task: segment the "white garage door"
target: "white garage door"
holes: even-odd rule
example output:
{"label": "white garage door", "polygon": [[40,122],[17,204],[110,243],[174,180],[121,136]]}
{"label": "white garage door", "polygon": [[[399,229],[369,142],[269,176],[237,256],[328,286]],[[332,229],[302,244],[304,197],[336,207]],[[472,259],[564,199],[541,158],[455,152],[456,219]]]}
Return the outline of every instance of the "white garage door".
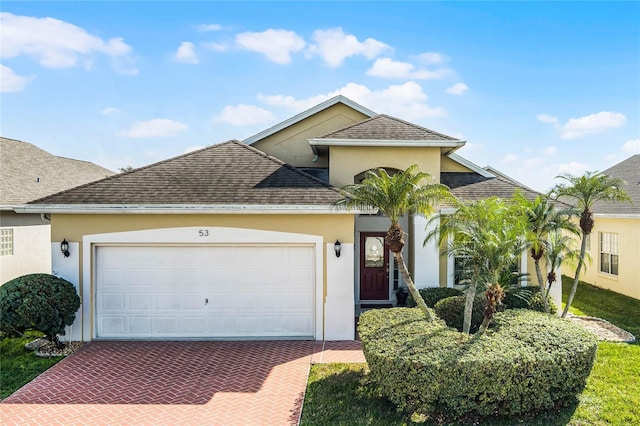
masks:
{"label": "white garage door", "polygon": [[314,337],[315,274],[313,246],[258,245],[240,246],[179,246],[143,247],[139,246],[97,247],[96,315],[96,332],[98,338],[199,338]]}

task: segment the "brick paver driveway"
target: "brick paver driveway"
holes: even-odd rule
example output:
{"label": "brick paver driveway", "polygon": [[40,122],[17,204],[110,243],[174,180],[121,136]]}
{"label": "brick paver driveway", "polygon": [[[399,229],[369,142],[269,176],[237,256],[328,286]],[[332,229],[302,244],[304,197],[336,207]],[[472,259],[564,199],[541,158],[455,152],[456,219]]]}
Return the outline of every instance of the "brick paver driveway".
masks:
{"label": "brick paver driveway", "polygon": [[202,342],[104,342],[97,341],[86,345],[77,353],[62,361],[3,401],[0,407],[1,424],[126,424],[289,425],[298,424],[310,362],[322,362],[323,358],[341,356],[359,361],[361,356],[357,342],[338,343],[332,347],[323,347],[323,342],[302,341]]}

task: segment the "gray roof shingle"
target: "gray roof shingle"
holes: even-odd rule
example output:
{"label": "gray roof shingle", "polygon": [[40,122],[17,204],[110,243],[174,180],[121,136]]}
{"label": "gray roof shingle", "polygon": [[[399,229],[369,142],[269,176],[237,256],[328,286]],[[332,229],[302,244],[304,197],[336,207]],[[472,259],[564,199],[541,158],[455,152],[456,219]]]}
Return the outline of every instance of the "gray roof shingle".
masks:
{"label": "gray roof shingle", "polygon": [[312,205],[329,205],[339,198],[339,191],[316,178],[300,171],[254,148],[233,140],[199,150],[72,189],[34,201],[32,204],[101,205]]}
{"label": "gray roof shingle", "polygon": [[620,215],[640,215],[640,154],[636,154],[604,171],[602,173],[609,176],[623,180],[625,183],[622,188],[627,192],[632,199],[632,203],[626,202],[599,202],[595,203],[592,209],[593,213]]}
{"label": "gray roof shingle", "polygon": [[470,202],[488,198],[494,196],[505,199],[511,198],[518,189],[527,199],[533,199],[541,194],[524,186],[521,186],[509,180],[499,177],[485,177],[473,172],[442,172],[440,176],[441,183],[448,186],[451,190],[452,194],[461,202]]}
{"label": "gray roof shingle", "polygon": [[55,156],[39,148],[32,144],[8,138],[0,137],[0,205],[5,206],[19,205],[38,198],[113,175],[114,172],[89,162]]}
{"label": "gray roof shingle", "polygon": [[366,140],[407,140],[420,141],[424,140],[457,141],[458,139],[451,137],[397,118],[382,114],[359,122],[339,130],[331,132],[318,139],[343,139]]}

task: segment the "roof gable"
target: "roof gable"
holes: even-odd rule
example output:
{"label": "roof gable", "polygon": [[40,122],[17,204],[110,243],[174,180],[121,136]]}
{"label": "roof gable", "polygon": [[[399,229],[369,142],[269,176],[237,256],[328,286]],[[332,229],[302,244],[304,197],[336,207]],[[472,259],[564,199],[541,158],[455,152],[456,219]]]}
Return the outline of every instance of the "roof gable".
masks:
{"label": "roof gable", "polygon": [[534,199],[541,194],[523,185],[519,185],[515,182],[501,177],[491,177],[483,176],[477,173],[451,172],[443,172],[440,177],[442,184],[446,185],[451,189],[451,193],[461,202],[471,202],[480,200],[495,196],[504,199],[509,199],[513,197],[516,191],[520,191],[527,199]]}
{"label": "roof gable", "polygon": [[0,138],[0,205],[6,206],[23,204],[31,200],[113,175],[114,172],[90,162],[56,156],[29,143],[7,138]]}
{"label": "roof gable", "polygon": [[64,205],[158,206],[167,206],[274,205],[330,205],[340,196],[338,190],[313,177],[238,141],[228,141],[131,171],[78,187],[34,201],[29,204]]}
{"label": "roof gable", "polygon": [[251,145],[301,121],[312,116],[337,104],[341,103],[369,117],[374,117],[376,113],[361,105],[341,95],[338,95],[323,102],[288,119],[254,135],[242,141],[244,143]]}

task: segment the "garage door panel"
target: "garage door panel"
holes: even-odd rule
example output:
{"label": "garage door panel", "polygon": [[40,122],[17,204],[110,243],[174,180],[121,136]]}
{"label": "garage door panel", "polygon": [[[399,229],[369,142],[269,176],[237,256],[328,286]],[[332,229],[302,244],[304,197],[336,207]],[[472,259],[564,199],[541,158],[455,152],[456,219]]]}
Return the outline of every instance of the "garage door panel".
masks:
{"label": "garage door panel", "polygon": [[107,338],[246,337],[275,337],[314,336],[315,291],[314,250],[312,246],[248,246],[152,247],[132,246],[128,247],[99,247],[97,259],[96,323],[98,337]]}

